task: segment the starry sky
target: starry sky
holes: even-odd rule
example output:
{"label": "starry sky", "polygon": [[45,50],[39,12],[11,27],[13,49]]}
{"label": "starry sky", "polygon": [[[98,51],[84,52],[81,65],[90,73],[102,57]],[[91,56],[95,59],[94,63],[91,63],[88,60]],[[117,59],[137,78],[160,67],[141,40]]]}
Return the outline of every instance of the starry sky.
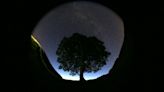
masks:
{"label": "starry sky", "polygon": [[99,71],[95,73],[84,73],[84,78],[87,80],[94,79],[110,72],[110,70],[113,66],[115,61],[119,56],[120,51],[123,43],[124,37],[124,27],[123,22],[119,16],[111,10],[108,8],[104,6],[97,3],[88,2],[84,1],[79,1],[77,2],[73,2],[64,4],[55,8],[50,11],[39,21],[32,34],[35,38],[40,44],[45,52],[50,62],[55,70],[60,74],[63,79],[72,80],[79,80],[79,76],[78,75],[74,76],[69,75],[69,72],[64,72],[63,70],[59,70],[58,68],[59,64],[56,60],[57,60],[56,51],[58,46],[63,38],[64,37],[68,37],[72,35],[74,33],[80,33],[87,36],[96,36],[99,40],[103,41],[107,51],[111,52],[111,54],[108,59],[107,65],[106,65]]}

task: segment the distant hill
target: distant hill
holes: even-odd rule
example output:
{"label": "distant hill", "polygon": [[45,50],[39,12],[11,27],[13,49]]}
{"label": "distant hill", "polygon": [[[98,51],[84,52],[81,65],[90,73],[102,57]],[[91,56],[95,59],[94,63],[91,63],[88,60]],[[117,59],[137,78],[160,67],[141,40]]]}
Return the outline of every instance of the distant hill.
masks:
{"label": "distant hill", "polygon": [[53,79],[60,80],[62,79],[60,75],[56,72],[49,62],[49,61],[45,53],[39,45],[35,40],[31,38],[31,46],[29,56],[30,54],[31,69],[31,71],[38,80],[40,78],[41,80],[46,79],[48,78],[46,77],[51,77]]}

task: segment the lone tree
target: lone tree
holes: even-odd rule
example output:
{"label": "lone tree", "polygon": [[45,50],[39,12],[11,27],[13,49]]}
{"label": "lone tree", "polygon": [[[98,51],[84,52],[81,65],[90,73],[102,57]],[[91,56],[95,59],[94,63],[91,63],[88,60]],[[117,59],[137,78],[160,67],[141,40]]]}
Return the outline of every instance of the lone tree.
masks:
{"label": "lone tree", "polygon": [[103,47],[103,42],[99,40],[95,37],[87,37],[78,33],[74,33],[71,37],[67,38],[65,36],[59,45],[59,46],[56,52],[57,57],[57,61],[60,63],[59,68],[60,69],[64,69],[62,70],[70,72],[70,76],[71,74],[72,76],[78,74],[80,75],[80,81],[84,81],[83,73],[86,72],[90,73],[91,72],[96,72],[101,69],[101,67],[105,65],[108,57],[110,54],[110,53],[106,51],[104,45]]}

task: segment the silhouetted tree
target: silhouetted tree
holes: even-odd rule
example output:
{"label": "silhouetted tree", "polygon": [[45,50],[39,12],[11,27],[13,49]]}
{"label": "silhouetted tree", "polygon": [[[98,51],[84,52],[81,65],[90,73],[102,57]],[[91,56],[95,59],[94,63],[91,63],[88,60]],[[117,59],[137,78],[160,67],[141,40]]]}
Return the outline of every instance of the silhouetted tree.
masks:
{"label": "silhouetted tree", "polygon": [[63,69],[65,71],[69,71],[70,73],[70,75],[74,75],[79,74],[80,76],[80,81],[84,81],[83,74],[85,72],[96,72],[101,69],[101,67],[105,65],[107,60],[107,58],[110,54],[110,53],[106,51],[104,45],[103,47],[103,42],[99,40],[95,37],[87,37],[78,33],[74,33],[71,37],[67,38],[65,36],[59,45],[59,46],[56,52],[57,56],[57,60],[60,64],[59,69]]}

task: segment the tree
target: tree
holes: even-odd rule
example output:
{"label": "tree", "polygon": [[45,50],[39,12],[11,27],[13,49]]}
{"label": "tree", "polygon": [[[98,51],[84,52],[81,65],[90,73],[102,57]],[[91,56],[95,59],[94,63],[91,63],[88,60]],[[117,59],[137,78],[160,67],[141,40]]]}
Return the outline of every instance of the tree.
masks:
{"label": "tree", "polygon": [[56,52],[57,58],[57,62],[60,62],[59,69],[64,69],[62,70],[70,72],[70,75],[74,75],[79,74],[80,76],[80,81],[84,81],[83,73],[86,72],[90,73],[91,72],[96,72],[101,69],[102,66],[106,65],[106,63],[107,59],[110,54],[110,53],[106,51],[104,46],[103,45],[104,43],[96,38],[97,37],[87,37],[83,35],[78,33],[74,33],[71,37],[67,38],[68,37],[64,37],[59,45],[59,46]]}

